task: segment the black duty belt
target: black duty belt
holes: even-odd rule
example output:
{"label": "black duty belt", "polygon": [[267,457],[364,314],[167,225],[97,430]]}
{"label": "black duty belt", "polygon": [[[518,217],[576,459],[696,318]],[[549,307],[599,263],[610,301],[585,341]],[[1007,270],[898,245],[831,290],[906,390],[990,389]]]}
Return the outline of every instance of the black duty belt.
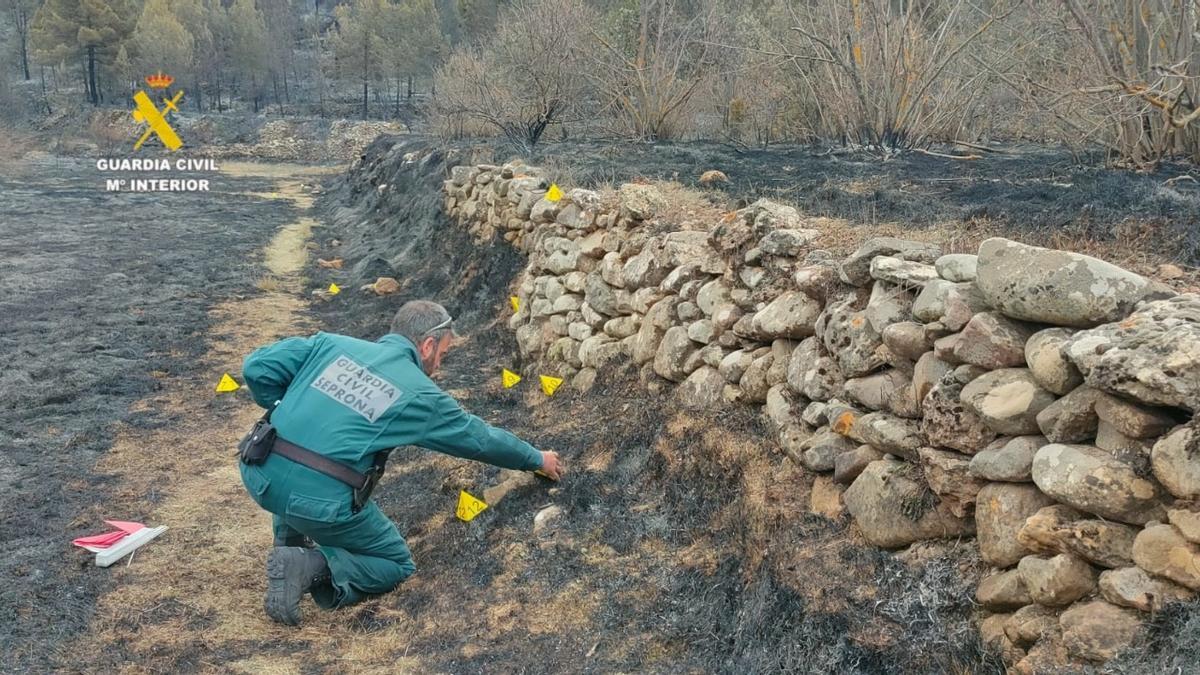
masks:
{"label": "black duty belt", "polygon": [[347,484],[356,490],[361,490],[373,481],[367,475],[359,472],[342,463],[287,441],[277,436],[272,447],[272,452]]}

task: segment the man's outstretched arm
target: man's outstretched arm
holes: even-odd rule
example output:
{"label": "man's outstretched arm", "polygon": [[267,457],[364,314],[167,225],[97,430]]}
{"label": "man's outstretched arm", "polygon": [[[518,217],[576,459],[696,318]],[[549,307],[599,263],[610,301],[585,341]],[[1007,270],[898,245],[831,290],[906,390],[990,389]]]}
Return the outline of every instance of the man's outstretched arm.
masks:
{"label": "man's outstretched arm", "polygon": [[256,402],[263,408],[268,408],[283,397],[290,383],[307,359],[315,345],[316,337],[292,337],[260,348],[251,353],[244,361],[242,374]]}
{"label": "man's outstretched arm", "polygon": [[504,468],[526,471],[543,469],[543,454],[508,431],[491,426],[476,416],[468,413],[447,393],[421,395],[421,403],[428,407],[428,418],[425,430],[417,445],[454,456],[483,462]]}

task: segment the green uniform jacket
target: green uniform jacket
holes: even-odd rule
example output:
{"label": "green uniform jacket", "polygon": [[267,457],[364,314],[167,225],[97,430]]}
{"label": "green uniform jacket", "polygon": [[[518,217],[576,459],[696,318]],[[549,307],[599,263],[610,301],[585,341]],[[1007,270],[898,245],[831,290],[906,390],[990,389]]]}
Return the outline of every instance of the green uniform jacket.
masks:
{"label": "green uniform jacket", "polygon": [[374,342],[321,332],[310,337],[285,339],[255,351],[244,360],[243,375],[257,403],[265,409],[280,401],[270,419],[283,439],[364,471],[370,466],[375,452],[405,445],[413,445],[514,470],[534,470],[542,468],[541,455],[532,446],[506,431],[491,426],[465,411],[423,373],[416,348],[407,338],[391,333]]}

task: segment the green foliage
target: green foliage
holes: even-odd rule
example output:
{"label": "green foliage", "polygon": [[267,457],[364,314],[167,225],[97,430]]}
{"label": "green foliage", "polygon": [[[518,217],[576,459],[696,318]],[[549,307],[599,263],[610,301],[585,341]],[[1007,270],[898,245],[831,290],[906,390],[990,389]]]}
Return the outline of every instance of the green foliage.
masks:
{"label": "green foliage", "polygon": [[193,61],[193,37],[174,13],[166,0],[146,0],[141,16],[137,22],[133,40],[137,55],[135,62],[140,71],[147,73],[161,71],[179,79],[183,73],[190,72]]}
{"label": "green foliage", "polygon": [[57,65],[81,58],[86,48],[92,48],[99,62],[111,64],[116,57],[122,44],[132,35],[138,17],[134,4],[129,0],[47,0],[34,15],[30,32],[33,55],[38,62],[48,65]]}
{"label": "green foliage", "polygon": [[225,36],[228,41],[229,63],[233,70],[247,79],[265,67],[267,54],[265,44],[267,31],[264,17],[255,5],[254,0],[234,0],[228,11],[228,23],[216,32]]}

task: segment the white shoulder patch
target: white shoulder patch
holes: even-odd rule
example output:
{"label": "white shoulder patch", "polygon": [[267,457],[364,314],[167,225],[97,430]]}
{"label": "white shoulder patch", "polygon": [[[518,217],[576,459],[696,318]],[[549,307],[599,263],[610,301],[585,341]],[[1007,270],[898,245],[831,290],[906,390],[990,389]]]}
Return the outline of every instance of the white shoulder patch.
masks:
{"label": "white shoulder patch", "polygon": [[316,379],[312,382],[312,386],[335,401],[354,411],[373,423],[400,397],[401,391],[392,383],[376,375],[365,367],[358,364],[345,355],[341,355],[328,365]]}

